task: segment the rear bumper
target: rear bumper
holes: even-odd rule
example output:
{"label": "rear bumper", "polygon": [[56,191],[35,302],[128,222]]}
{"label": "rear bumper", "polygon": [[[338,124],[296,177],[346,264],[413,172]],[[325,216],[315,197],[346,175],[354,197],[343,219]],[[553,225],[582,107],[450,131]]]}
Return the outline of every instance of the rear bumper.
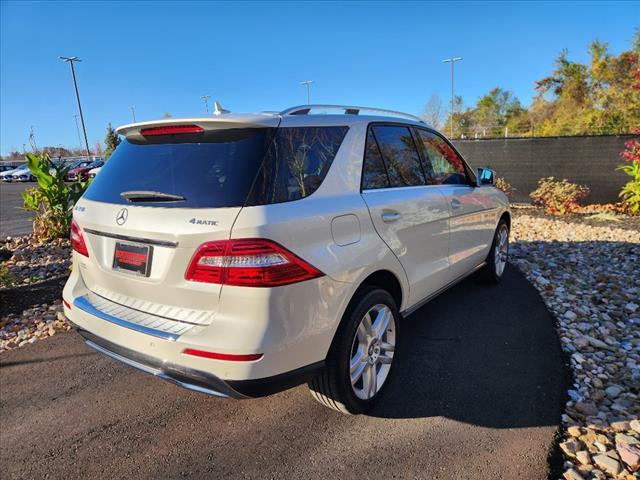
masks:
{"label": "rear bumper", "polygon": [[110,342],[76,326],[77,331],[84,339],[86,344],[97,351],[125,364],[187,389],[225,398],[243,399],[266,396],[297,386],[309,380],[319,372],[324,366],[324,361],[315,363],[299,369],[272,377],[253,380],[223,380],[212,374],[155,358],[123,347]]}
{"label": "rear bumper", "polygon": [[87,331],[78,328],[78,333],[84,338],[87,345],[108,356],[125,364],[188,389],[217,396],[229,398],[248,398],[236,391],[225,382],[211,374],[188,368],[172,363],[160,360],[120,346],[94,335]]}

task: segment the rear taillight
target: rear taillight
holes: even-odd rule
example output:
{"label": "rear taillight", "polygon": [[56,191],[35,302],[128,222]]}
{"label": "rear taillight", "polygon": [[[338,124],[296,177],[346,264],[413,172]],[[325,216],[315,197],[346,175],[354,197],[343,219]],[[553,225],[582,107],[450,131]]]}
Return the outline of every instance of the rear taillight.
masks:
{"label": "rear taillight", "polygon": [[89,254],[83,233],[81,228],[74,219],[71,224],[70,233],[70,237],[72,249],[78,253],[89,258]]}
{"label": "rear taillight", "polygon": [[204,131],[203,128],[196,125],[169,125],[171,126],[166,126],[147,128],[140,130],[141,135],[147,136],[170,135],[192,133],[200,133]]}
{"label": "rear taillight", "polygon": [[187,270],[185,278],[194,281],[230,285],[256,287],[272,287],[290,284],[318,277],[324,274],[277,243],[269,240],[261,239],[240,239],[233,240],[209,242],[200,246],[196,252]]}

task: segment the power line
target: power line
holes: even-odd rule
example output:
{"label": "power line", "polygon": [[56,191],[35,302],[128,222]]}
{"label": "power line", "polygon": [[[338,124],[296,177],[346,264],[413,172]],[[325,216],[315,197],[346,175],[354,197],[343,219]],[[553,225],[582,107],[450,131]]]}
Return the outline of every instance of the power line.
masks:
{"label": "power line", "polygon": [[442,60],[443,63],[451,63],[451,101],[450,124],[450,136],[453,137],[453,125],[454,103],[454,65],[456,61],[462,60],[462,57],[454,57]]}
{"label": "power line", "polygon": [[78,120],[78,116],[76,113],[74,116],[77,133],[79,142],[79,146],[81,149],[82,145],[82,141],[79,127]]}
{"label": "power line", "polygon": [[74,62],[80,62],[81,60],[77,57],[66,57],[60,56],[59,58],[65,62],[69,63],[73,80],[76,98],[77,100],[80,117],[81,122],[84,135],[85,144],[87,156],[91,155],[90,154],[86,130],[79,94],[77,84],[74,67]]}

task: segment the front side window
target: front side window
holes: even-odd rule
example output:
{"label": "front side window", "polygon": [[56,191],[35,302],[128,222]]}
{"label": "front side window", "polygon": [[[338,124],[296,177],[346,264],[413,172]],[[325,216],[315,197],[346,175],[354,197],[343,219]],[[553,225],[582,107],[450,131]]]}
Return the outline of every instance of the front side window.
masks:
{"label": "front side window", "polygon": [[430,184],[469,184],[463,160],[460,157],[444,138],[432,132],[420,129],[417,129],[421,144],[424,149],[425,156],[429,161],[428,169],[430,170]]}
{"label": "front side window", "polygon": [[389,181],[384,163],[378,146],[371,130],[370,129],[367,135],[363,168],[362,189],[376,189],[389,187]]}
{"label": "front side window", "polygon": [[310,195],[318,189],[327,174],[335,156],[348,130],[347,126],[336,126],[334,127],[282,127],[277,129],[272,143],[265,156],[264,161],[259,171],[254,185],[247,201],[247,205],[260,205],[287,202],[300,199]]}
{"label": "front side window", "polygon": [[425,185],[425,180],[420,159],[411,132],[408,127],[388,125],[377,125],[372,128],[386,166],[390,184],[391,187],[397,187]]}

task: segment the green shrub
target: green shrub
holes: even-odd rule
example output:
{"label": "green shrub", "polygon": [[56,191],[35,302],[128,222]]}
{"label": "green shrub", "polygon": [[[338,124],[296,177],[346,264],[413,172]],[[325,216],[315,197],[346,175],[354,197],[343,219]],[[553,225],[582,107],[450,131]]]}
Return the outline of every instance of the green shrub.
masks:
{"label": "green shrub", "polygon": [[588,187],[572,183],[565,179],[561,181],[554,180],[554,177],[546,177],[539,180],[537,189],[530,193],[534,205],[540,206],[544,208],[545,212],[555,215],[561,215],[579,210],[581,201],[589,194],[590,190]]}
{"label": "green shrub", "polygon": [[13,286],[17,281],[15,276],[10,272],[9,268],[5,265],[0,265],[0,288],[4,288]]}
{"label": "green shrub", "polygon": [[629,164],[618,167],[618,169],[624,172],[631,178],[623,187],[619,195],[622,200],[622,203],[626,212],[633,215],[640,215],[640,141],[636,139],[631,139],[625,143],[625,150],[621,155]]}
{"label": "green shrub", "polygon": [[509,198],[511,198],[514,189],[513,188],[503,177],[498,177],[495,182],[495,187],[496,187],[502,191]]}
{"label": "green shrub", "polygon": [[89,182],[77,182],[66,184],[64,179],[72,165],[57,164],[51,161],[48,155],[27,154],[27,166],[38,183],[37,187],[30,188],[22,193],[23,201],[23,209],[34,212],[33,228],[34,236],[39,240],[43,241],[68,236],[72,217],[72,208],[87,188]]}

